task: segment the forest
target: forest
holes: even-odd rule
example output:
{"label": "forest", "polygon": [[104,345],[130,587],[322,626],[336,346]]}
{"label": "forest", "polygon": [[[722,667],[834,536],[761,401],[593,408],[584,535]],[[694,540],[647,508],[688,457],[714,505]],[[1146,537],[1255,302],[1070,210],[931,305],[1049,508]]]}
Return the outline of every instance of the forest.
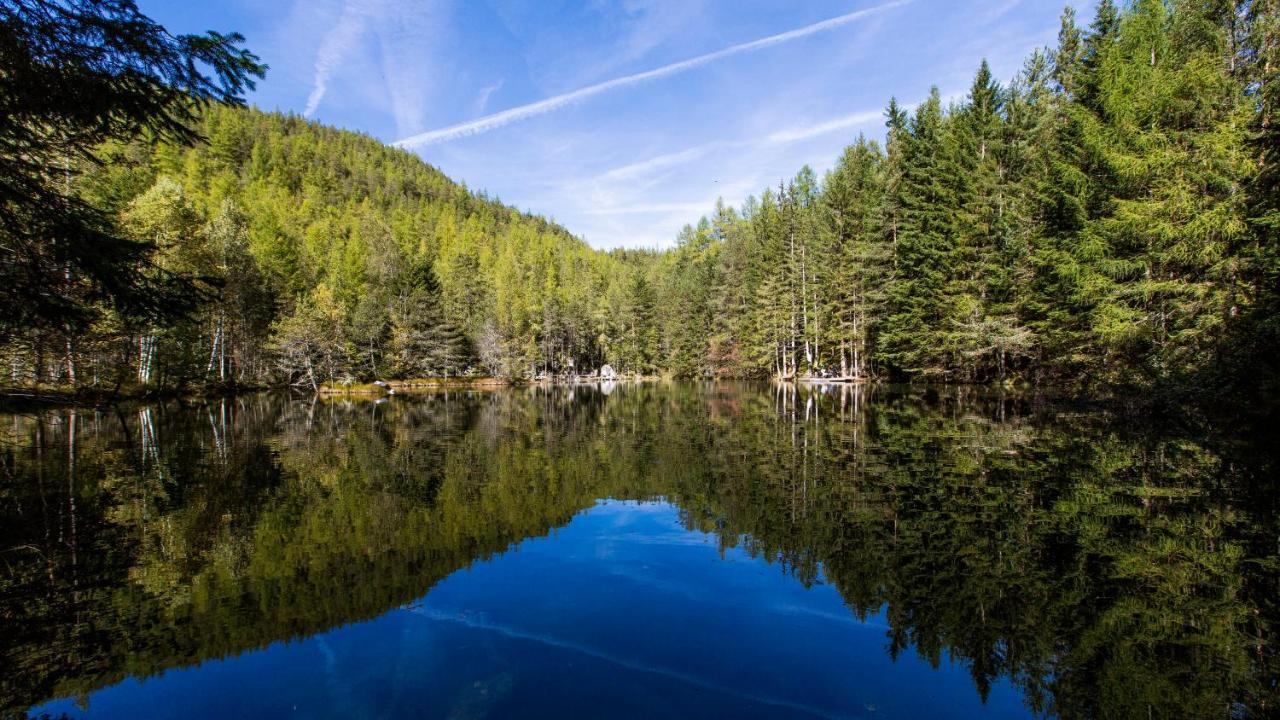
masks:
{"label": "forest", "polygon": [[[195,105],[123,108],[133,121],[79,133],[75,112],[54,144],[47,129],[25,131],[45,162],[25,196],[5,185],[4,301],[21,310],[0,321],[0,350],[9,386],[126,389],[294,385],[305,388],[386,378],[483,375],[522,380],[590,373],[607,362],[624,374],[690,377],[807,377],[1034,384],[1095,392],[1205,397],[1274,397],[1277,380],[1280,202],[1275,111],[1280,84],[1280,11],[1275,0],[1101,0],[1091,21],[1064,10],[1057,46],[1032,53],[1017,76],[1002,83],[983,61],[965,97],[946,102],[936,89],[914,109],[888,100],[883,141],[856,137],[823,177],[807,167],[735,208],[723,203],[681,232],[672,250],[597,251],[559,225],[457,184],[417,157],[358,134],[245,107],[239,93],[266,70],[230,36],[215,36],[214,77],[160,77]],[[53,200],[95,220],[98,234],[119,246],[133,284],[116,283],[91,254],[68,257],[59,226],[26,216]],[[28,23],[3,52],[39,70],[56,61],[21,41],[47,29]]]}

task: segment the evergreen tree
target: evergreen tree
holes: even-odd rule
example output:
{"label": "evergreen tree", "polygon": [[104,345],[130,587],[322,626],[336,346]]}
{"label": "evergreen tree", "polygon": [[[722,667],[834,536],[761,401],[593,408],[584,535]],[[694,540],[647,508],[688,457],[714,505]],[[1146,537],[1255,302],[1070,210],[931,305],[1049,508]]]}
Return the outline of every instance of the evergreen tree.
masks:
{"label": "evergreen tree", "polygon": [[1074,7],[1067,5],[1061,15],[1057,46],[1053,59],[1053,79],[1066,96],[1075,97],[1080,91],[1080,74],[1084,51],[1082,34],[1077,24],[1077,17]]}
{"label": "evergreen tree", "polygon": [[953,129],[958,154],[956,174],[966,179],[955,196],[962,225],[951,264],[958,274],[952,279],[949,293],[953,316],[943,334],[956,363],[967,368],[967,375],[974,380],[1005,376],[1009,361],[1028,355],[1032,337],[1016,316],[1017,301],[1015,290],[1024,258],[1024,248],[1020,245],[1015,228],[1018,217],[1014,149],[1008,146],[1011,131],[1006,114],[1007,93],[994,79],[987,63],[983,60],[970,91],[968,103],[954,120]]}
{"label": "evergreen tree", "polygon": [[1088,33],[1084,34],[1078,74],[1078,100],[1083,107],[1096,111],[1100,109],[1100,96],[1102,84],[1105,78],[1103,68],[1109,50],[1116,40],[1120,30],[1119,12],[1113,0],[1100,0]]}
{"label": "evergreen tree", "polygon": [[1237,94],[1219,42],[1220,32],[1174,40],[1175,27],[1195,14],[1190,9],[1175,17],[1160,0],[1141,0],[1119,22],[1114,43],[1100,62],[1099,111],[1109,121],[1099,145],[1109,166],[1122,169],[1110,199],[1115,211],[1091,221],[1089,231],[1105,243],[1105,288],[1093,313],[1093,333],[1109,359],[1104,371],[1111,377],[1131,382],[1160,381],[1212,359],[1222,328],[1241,290],[1237,264],[1230,251],[1239,244],[1246,230],[1241,195],[1235,181],[1250,172],[1246,144],[1247,108]]}
{"label": "evergreen tree", "polygon": [[0,300],[10,309],[0,321],[0,342],[51,331],[70,337],[87,329],[106,302],[124,314],[153,319],[179,316],[192,310],[199,298],[185,277],[159,269],[151,260],[151,246],[120,235],[109,216],[73,193],[71,181],[83,163],[97,162],[96,148],[106,141],[126,141],[146,133],[185,144],[200,137],[192,127],[196,107],[213,102],[236,104],[266,68],[240,46],[244,39],[239,34],[172,35],[139,11],[131,0],[64,2],[49,0],[3,0],[0,4],[0,252]]}
{"label": "evergreen tree", "polygon": [[877,144],[861,137],[854,145],[849,146],[825,180],[821,204],[823,231],[827,234],[826,279],[822,291],[827,303],[826,312],[832,321],[827,331],[828,340],[838,358],[839,374],[845,377],[865,377],[868,373],[873,323],[879,319],[884,306],[885,290],[891,279],[892,249],[880,224],[884,196],[883,157]]}
{"label": "evergreen tree", "polygon": [[429,267],[422,267],[410,278],[403,299],[398,302],[391,319],[391,344],[395,370],[403,376],[412,377],[452,376],[460,374],[472,364],[474,354],[466,335],[445,316],[439,285]]}
{"label": "evergreen tree", "polygon": [[946,360],[936,339],[949,315],[946,295],[957,231],[954,168],[943,154],[943,144],[947,129],[938,91],[934,87],[929,97],[915,112],[902,139],[901,175],[896,198],[901,207],[901,222],[895,246],[895,280],[889,290],[889,308],[881,338],[882,358],[896,371],[937,375],[946,371]]}
{"label": "evergreen tree", "polygon": [[1248,186],[1248,214],[1253,237],[1237,251],[1244,258],[1243,271],[1254,303],[1233,305],[1230,312],[1239,318],[1231,326],[1231,363],[1216,377],[1207,377],[1203,383],[1214,390],[1225,387],[1244,403],[1256,403],[1256,397],[1275,397],[1280,388],[1280,119],[1277,115],[1280,110],[1280,3],[1275,0],[1251,0],[1245,4],[1244,21],[1238,44],[1241,60],[1237,70],[1248,85],[1254,89],[1255,112],[1250,125],[1249,149],[1258,169]]}

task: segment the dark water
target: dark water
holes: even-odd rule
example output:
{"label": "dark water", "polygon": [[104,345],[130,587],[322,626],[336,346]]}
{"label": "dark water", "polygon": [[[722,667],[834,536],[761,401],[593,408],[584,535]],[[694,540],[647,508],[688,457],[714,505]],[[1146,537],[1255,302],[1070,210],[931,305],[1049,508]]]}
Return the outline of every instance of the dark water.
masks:
{"label": "dark water", "polygon": [[1065,412],[972,390],[787,391],[742,386],[648,385],[397,397],[382,404],[263,395],[212,403],[0,416],[0,716],[211,718],[566,718],[1266,717],[1277,713],[1278,518],[1272,449],[1163,433],[1089,412]]}

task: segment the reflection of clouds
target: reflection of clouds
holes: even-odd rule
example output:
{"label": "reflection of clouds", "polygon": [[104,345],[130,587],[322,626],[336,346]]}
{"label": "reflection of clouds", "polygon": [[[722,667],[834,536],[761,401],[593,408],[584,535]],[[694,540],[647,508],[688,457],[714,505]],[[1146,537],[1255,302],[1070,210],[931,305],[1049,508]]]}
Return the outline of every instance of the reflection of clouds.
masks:
{"label": "reflection of clouds", "polygon": [[329,645],[324,635],[319,635],[315,641],[315,646],[322,656],[325,678],[325,687],[328,692],[333,708],[344,708],[350,711],[357,709],[357,705],[353,700],[353,696],[347,674],[339,669],[337,655]]}
{"label": "reflection of clouds", "polygon": [[467,615],[447,613],[419,604],[405,607],[405,611],[439,622],[455,623],[473,629],[497,633],[511,639],[530,641],[551,647],[578,653],[634,671],[657,675],[739,699],[802,712],[818,717],[830,718],[843,717],[838,713],[799,702],[755,693],[744,692],[722,683],[669,667],[623,657],[594,648],[582,643],[558,638],[547,634],[525,631],[515,627]]}
{"label": "reflection of clouds", "polygon": [[716,546],[714,537],[699,533],[695,534],[682,532],[661,533],[641,532],[629,532],[598,536],[597,542],[625,544],[636,546],[668,546],[672,547],[687,546]]}
{"label": "reflection of clouds", "polygon": [[[644,559],[625,558],[618,550],[628,548],[711,548],[718,551],[719,543],[714,535],[697,531],[688,531],[676,524],[675,515],[679,509],[665,501],[630,502],[603,499],[587,512],[595,516],[612,516],[607,532],[592,534],[593,557],[615,561],[600,569],[608,576],[630,582],[647,589],[710,605],[758,608],[779,615],[808,618],[879,631],[888,630],[888,625],[877,615],[865,621],[848,612],[832,611],[791,602],[776,602],[762,607],[758,597],[747,593],[726,592],[723,586],[711,587],[700,583],[686,582],[672,576],[664,565]],[[670,529],[645,528],[620,532],[615,530],[631,527],[636,520],[648,521],[657,516],[672,515]],[[719,562],[742,560],[766,562],[739,552],[732,552],[724,557],[716,556]],[[783,568],[768,565],[778,573],[784,573]]]}
{"label": "reflection of clouds", "polygon": [[[849,611],[832,611],[791,602],[776,602],[763,605],[759,602],[759,597],[748,593],[726,592],[724,587],[708,588],[702,585],[675,580],[661,573],[662,567],[645,566],[641,568],[631,565],[614,565],[605,570],[609,576],[629,581],[649,589],[710,605],[725,607],[748,607],[778,615],[796,618],[807,618],[865,630],[887,631],[889,626],[879,613],[863,621]],[[705,545],[706,543],[688,542],[683,545]],[[678,544],[662,542],[654,544]]]}
{"label": "reflection of clouds", "polygon": [[871,630],[888,631],[891,627],[878,613],[873,619],[861,620],[849,612],[833,612],[807,606],[790,603],[777,603],[770,606],[771,610],[778,614],[790,616],[802,616],[815,618],[837,623]]}

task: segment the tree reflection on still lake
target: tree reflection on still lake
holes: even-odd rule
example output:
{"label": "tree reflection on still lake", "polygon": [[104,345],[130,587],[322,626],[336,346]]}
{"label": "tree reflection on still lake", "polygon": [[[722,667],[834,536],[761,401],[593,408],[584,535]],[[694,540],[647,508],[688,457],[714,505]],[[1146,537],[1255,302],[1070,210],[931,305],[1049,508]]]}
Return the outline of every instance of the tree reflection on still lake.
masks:
{"label": "tree reflection on still lake", "polygon": [[312,716],[778,716],[1043,715],[1074,717],[1264,716],[1276,711],[1277,516],[1270,457],[1137,427],[1090,412],[1064,412],[969,389],[794,390],[740,385],[654,385],[397,396],[389,402],[321,401],[271,394],[200,404],[0,415],[0,715],[42,712],[97,716],[274,716],[300,707]]}

